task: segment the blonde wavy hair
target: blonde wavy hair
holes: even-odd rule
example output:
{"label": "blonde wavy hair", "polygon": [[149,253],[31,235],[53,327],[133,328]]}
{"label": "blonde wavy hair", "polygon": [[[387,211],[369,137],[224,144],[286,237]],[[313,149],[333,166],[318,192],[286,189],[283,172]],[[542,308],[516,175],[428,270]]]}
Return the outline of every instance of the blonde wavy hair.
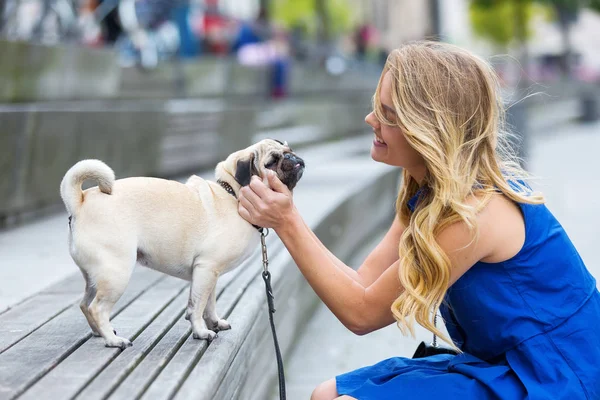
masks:
{"label": "blonde wavy hair", "polygon": [[[404,290],[392,305],[392,311],[402,332],[414,336],[413,325],[415,321],[454,347],[453,343],[433,323],[433,313],[439,309],[450,282],[451,262],[436,240],[436,236],[448,226],[463,220],[477,237],[476,215],[498,190],[514,202],[543,204],[543,196],[532,192],[523,182],[528,176],[513,154],[505,124],[504,106],[501,99],[498,79],[492,67],[486,62],[465,50],[446,43],[422,41],[407,44],[389,54],[374,97],[374,113],[381,123],[398,126],[402,131],[408,143],[424,158],[427,173],[422,185],[427,188],[421,192],[415,211],[410,211],[407,203],[419,190],[419,183],[405,171],[396,206],[397,215],[406,228],[400,239],[399,252],[399,277]],[[393,105],[397,118],[393,122],[386,119],[380,100],[381,85],[386,71],[391,74],[391,89]],[[480,200],[478,206],[470,206],[465,200],[476,194]]]}

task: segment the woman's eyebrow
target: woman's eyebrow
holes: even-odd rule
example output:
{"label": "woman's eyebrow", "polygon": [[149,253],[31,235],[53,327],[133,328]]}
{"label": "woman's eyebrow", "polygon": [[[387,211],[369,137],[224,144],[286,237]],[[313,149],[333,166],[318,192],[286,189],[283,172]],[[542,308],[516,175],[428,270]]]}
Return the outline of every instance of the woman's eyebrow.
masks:
{"label": "woman's eyebrow", "polygon": [[381,103],[382,107],[391,112],[395,114],[395,110],[391,107],[383,103]]}

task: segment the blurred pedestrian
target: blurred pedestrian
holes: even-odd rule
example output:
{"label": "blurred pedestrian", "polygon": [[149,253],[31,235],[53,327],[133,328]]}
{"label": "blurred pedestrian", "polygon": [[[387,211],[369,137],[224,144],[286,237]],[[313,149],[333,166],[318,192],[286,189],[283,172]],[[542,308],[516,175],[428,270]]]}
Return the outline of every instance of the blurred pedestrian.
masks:
{"label": "blurred pedestrian", "polygon": [[[502,124],[504,112],[497,79],[490,65],[463,49],[439,42],[416,42],[392,51],[384,68],[374,98],[374,110],[365,118],[375,134],[370,154],[375,161],[403,168],[403,178],[396,205],[397,215],[384,238],[356,271],[335,257],[309,229],[294,206],[291,192],[271,173],[268,186],[256,178],[240,191],[239,214],[253,224],[274,229],[293,257],[299,269],[319,297],[347,328],[361,336],[396,322],[404,333],[411,332],[415,321],[451,345],[454,354],[429,348],[430,356],[408,358],[396,357],[341,375],[316,387],[312,400],[341,398],[350,399],[571,399],[600,398],[600,296],[594,280],[561,225],[544,204],[542,195],[534,192],[526,182],[527,174],[510,155]],[[440,311],[451,338],[445,337],[432,314]]]}
{"label": "blurred pedestrian", "polygon": [[370,37],[370,30],[368,25],[361,25],[356,29],[355,36],[355,41],[356,55],[358,59],[362,61],[365,60],[368,46]]}
{"label": "blurred pedestrian", "polygon": [[182,2],[170,0],[120,0],[118,8],[119,19],[126,34],[122,36],[117,44],[121,53],[121,64],[126,65],[138,65],[145,69],[152,69],[156,67],[161,59],[166,59],[175,55],[179,48],[181,38],[179,28],[173,20],[175,7]]}
{"label": "blurred pedestrian", "polygon": [[271,96],[274,98],[283,98],[287,96],[288,92],[288,81],[289,71],[291,67],[290,47],[286,33],[281,29],[276,29],[273,37],[272,44],[274,50],[273,54],[274,56],[270,67],[271,69]]}
{"label": "blurred pedestrian", "polygon": [[213,1],[206,4],[206,6],[203,21],[202,31],[204,32],[203,41],[203,51],[211,54],[220,55],[225,55],[230,51],[231,41],[230,32],[232,29],[232,22],[224,15],[220,11],[217,4]]}

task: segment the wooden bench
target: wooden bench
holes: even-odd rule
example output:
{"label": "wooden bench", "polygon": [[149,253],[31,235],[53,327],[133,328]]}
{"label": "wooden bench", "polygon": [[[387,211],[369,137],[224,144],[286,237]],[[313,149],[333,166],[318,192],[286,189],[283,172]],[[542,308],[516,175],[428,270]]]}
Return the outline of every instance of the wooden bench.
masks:
{"label": "wooden bench", "polygon": [[[277,380],[276,363],[268,318],[260,252],[257,245],[256,253],[238,268],[219,279],[217,307],[220,314],[231,323],[232,329],[220,333],[212,343],[191,338],[190,324],[182,317],[188,296],[188,283],[141,267],[137,268],[126,292],[114,308],[113,325],[119,334],[133,341],[133,346],[125,350],[104,347],[102,338],[93,337],[78,305],[84,285],[79,272],[39,293],[0,315],[0,399],[65,399],[69,398],[94,399],[106,398],[117,399],[265,399]],[[372,233],[391,223],[399,179],[399,170],[375,163],[363,152],[352,153],[333,159],[337,148],[333,144],[303,156],[307,162],[307,170],[294,195],[296,204],[308,224],[329,249],[346,260]],[[318,301],[275,234],[271,232],[267,239],[276,310],[275,317],[278,335],[284,358]]]}

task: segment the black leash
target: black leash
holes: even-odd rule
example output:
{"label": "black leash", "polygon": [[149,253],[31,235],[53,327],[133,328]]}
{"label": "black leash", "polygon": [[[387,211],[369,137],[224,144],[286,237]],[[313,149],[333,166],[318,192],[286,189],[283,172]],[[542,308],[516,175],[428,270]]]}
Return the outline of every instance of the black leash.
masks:
{"label": "black leash", "polygon": [[268,258],[265,238],[269,234],[269,230],[265,228],[260,228],[259,231],[261,234],[261,243],[262,251],[263,269],[262,276],[265,283],[266,293],[269,310],[269,318],[274,344],[278,367],[279,389],[279,394],[280,400],[286,400],[285,381],[283,362],[277,338],[273,316],[275,312],[273,291],[271,285],[271,276],[268,270]]}
{"label": "black leash", "polygon": [[[263,228],[253,224],[253,227],[259,231],[261,235],[261,243],[263,267],[262,277],[265,283],[266,293],[269,310],[269,318],[276,354],[278,368],[279,388],[280,400],[286,400],[285,381],[283,362],[280,350],[275,328],[274,320],[273,316],[275,312],[273,291],[271,285],[271,276],[268,270],[268,259],[266,243],[265,239],[269,232],[268,228]],[[219,180],[216,181],[221,187],[235,198],[237,199],[235,192],[229,183]]]}

